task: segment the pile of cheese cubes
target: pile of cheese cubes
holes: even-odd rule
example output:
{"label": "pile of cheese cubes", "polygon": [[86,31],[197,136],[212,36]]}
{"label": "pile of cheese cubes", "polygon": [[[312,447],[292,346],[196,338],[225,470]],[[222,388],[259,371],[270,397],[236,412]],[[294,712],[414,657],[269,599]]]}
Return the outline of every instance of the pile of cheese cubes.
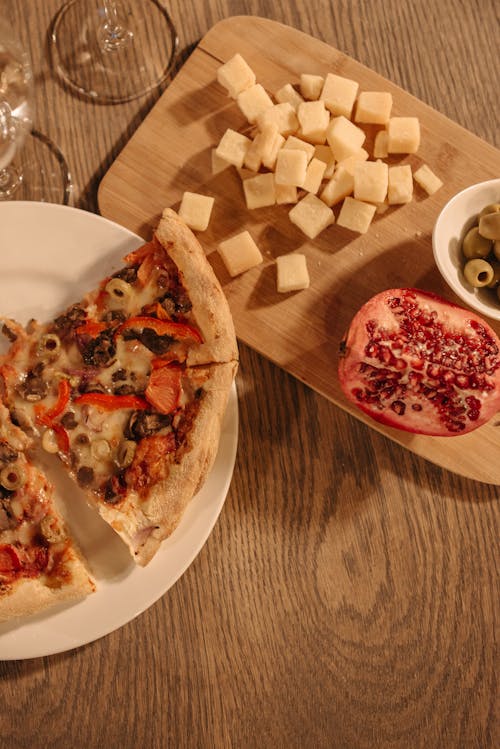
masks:
{"label": "pile of cheese cubes", "polygon": [[[412,201],[414,180],[431,195],[443,184],[425,164],[413,173],[410,164],[389,166],[383,159],[392,154],[415,154],[420,146],[420,124],[417,117],[391,117],[392,95],[384,91],[360,91],[356,81],[331,73],[324,76],[305,74],[300,75],[300,92],[288,82],[276,93],[273,101],[242,56],[236,53],[229,61],[218,68],[217,80],[234,100],[254,130],[253,138],[228,128],[212,153],[212,167],[214,174],[231,165],[240,170],[246,205],[249,210],[280,204],[293,204],[288,217],[308,238],[313,239],[336,220],[332,207],[342,204],[335,223],[354,232],[366,233],[375,214],[390,206]],[[230,275],[237,275],[262,261],[262,255],[247,231],[219,245],[219,250]],[[309,283],[305,257],[294,253],[278,258],[278,291],[289,291],[307,287]],[[192,228],[206,228],[214,199],[186,192],[179,213]],[[366,136],[363,125],[378,125],[373,146],[372,161],[364,147]],[[202,207],[200,200],[213,201]],[[198,210],[192,209],[197,200]]]}

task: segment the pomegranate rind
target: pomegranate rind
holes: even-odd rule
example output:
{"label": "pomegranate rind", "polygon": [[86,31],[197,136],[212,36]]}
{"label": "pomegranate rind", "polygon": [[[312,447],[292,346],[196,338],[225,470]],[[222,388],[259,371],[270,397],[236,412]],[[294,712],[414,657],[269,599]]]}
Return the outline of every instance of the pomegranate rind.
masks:
{"label": "pomegranate rind", "polygon": [[362,411],[379,423],[414,433],[435,436],[455,436],[468,433],[489,421],[500,408],[500,341],[494,330],[479,316],[432,293],[416,289],[390,289],[374,296],[357,312],[341,345],[341,357],[339,365],[339,380],[345,396]]}

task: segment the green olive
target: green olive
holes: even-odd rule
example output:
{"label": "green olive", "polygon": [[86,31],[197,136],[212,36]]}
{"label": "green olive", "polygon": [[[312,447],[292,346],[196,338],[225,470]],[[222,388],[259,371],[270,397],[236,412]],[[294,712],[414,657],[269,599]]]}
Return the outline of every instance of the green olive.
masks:
{"label": "green olive", "polygon": [[489,240],[500,240],[500,211],[495,213],[490,213],[480,218],[478,230],[481,236]]}
{"label": "green olive", "polygon": [[478,217],[479,219],[488,214],[500,212],[500,203],[494,203],[488,205],[484,208],[480,212]]}
{"label": "green olive", "polygon": [[132,289],[131,285],[119,277],[112,277],[105,286],[105,289],[108,293],[113,301],[120,304],[124,303],[126,299],[130,296]]}
{"label": "green olive", "polygon": [[50,516],[45,516],[40,523],[40,530],[43,537],[51,544],[59,543],[64,540],[66,536],[62,527],[61,527],[56,519]]}
{"label": "green olive", "polygon": [[109,457],[111,453],[111,449],[110,445],[108,441],[104,439],[97,439],[91,443],[91,452],[93,457],[97,460],[104,460]]}
{"label": "green olive", "polygon": [[15,490],[23,486],[26,480],[26,472],[22,466],[14,464],[6,467],[0,472],[0,484],[7,490]]}
{"label": "green olive", "polygon": [[490,263],[482,259],[476,258],[466,262],[464,269],[464,275],[466,279],[473,287],[478,288],[486,286],[493,280],[494,274],[494,270]]}
{"label": "green olive", "polygon": [[500,282],[500,262],[493,260],[488,260],[493,269],[493,277],[491,282],[487,284],[488,288],[496,288]]}
{"label": "green olive", "polygon": [[53,429],[49,429],[51,428],[45,430],[42,436],[42,446],[45,451],[51,454],[55,454],[59,452],[59,447],[56,434]]}
{"label": "green olive", "polygon": [[45,358],[53,359],[57,358],[61,348],[61,343],[59,338],[56,334],[48,333],[41,336],[37,349],[37,352],[40,357]]}
{"label": "green olive", "polygon": [[468,231],[464,238],[462,245],[462,252],[467,259],[480,258],[484,258],[488,256],[491,250],[491,241],[485,238],[479,234],[479,230],[477,226],[475,226]]}

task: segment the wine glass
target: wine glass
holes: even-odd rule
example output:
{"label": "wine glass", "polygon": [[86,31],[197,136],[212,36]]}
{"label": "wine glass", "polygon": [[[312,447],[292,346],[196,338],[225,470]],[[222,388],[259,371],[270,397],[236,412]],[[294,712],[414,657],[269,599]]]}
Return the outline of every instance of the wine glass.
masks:
{"label": "wine glass", "polygon": [[74,92],[100,103],[117,103],[129,101],[149,92],[166,80],[172,68],[178,43],[177,32],[167,11],[160,0],[67,0],[58,12],[53,21],[50,36],[51,61],[56,72]]}
{"label": "wine glass", "polygon": [[62,153],[46,136],[32,128],[34,112],[34,99],[33,78],[29,57],[15,38],[12,28],[0,17],[0,200],[20,199],[62,203],[68,204],[70,192],[70,176]]}

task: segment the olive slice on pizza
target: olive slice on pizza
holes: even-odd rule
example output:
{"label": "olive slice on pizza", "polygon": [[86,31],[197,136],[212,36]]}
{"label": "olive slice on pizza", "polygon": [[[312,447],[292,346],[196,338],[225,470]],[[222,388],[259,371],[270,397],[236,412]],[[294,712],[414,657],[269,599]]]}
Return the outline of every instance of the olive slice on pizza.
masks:
{"label": "olive slice on pizza", "polygon": [[237,342],[227,300],[199,242],[172,210],[165,210],[152,240],[124,257],[125,265],[77,303],[47,324],[31,323],[24,329],[10,321],[4,321],[4,331],[13,342],[0,370],[4,383],[7,403],[17,423],[51,452],[57,453],[73,478],[85,491],[104,519],[119,533],[140,565],[147,564],[165,538],[175,529],[190,499],[202,485],[214,461],[219,442],[221,423],[237,368]]}
{"label": "olive slice on pizza", "polygon": [[69,535],[64,522],[54,503],[52,488],[42,472],[35,467],[26,455],[30,439],[10,421],[8,410],[0,403],[0,621],[33,614],[58,603],[73,601],[84,597],[95,590],[95,586],[78,550]]}

